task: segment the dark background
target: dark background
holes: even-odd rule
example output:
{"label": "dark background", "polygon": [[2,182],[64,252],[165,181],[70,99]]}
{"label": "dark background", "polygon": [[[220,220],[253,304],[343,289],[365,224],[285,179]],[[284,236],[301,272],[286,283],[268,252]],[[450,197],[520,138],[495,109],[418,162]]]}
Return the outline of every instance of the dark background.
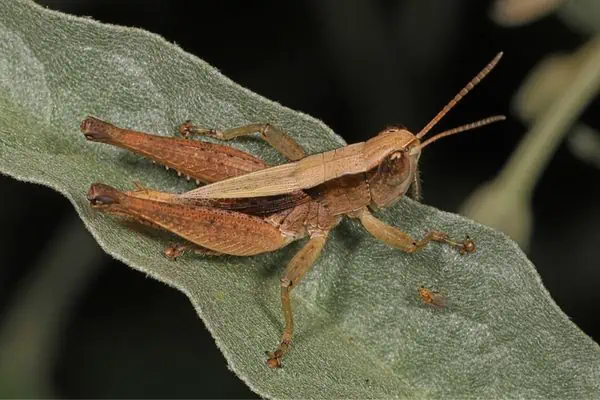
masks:
{"label": "dark background", "polygon": [[[350,143],[367,139],[387,125],[401,124],[416,132],[500,49],[506,53],[498,68],[446,118],[437,131],[494,114],[508,114],[508,121],[475,133],[461,135],[429,147],[421,159],[425,203],[455,213],[462,202],[479,184],[494,177],[527,128],[510,112],[509,101],[530,69],[546,54],[576,48],[588,39],[569,30],[555,15],[520,28],[500,28],[487,17],[489,2],[458,0],[373,0],[339,2],[315,0],[233,2],[229,1],[37,0],[51,8],[115,24],[140,27],[159,34],[221,70],[223,74],[251,90],[291,108],[302,111],[324,121]],[[57,397],[256,397],[234,376],[185,296],[101,254],[103,266],[88,278],[64,319],[56,355],[50,362],[51,380]],[[599,170],[573,156],[566,146],[562,144],[537,186],[533,201],[535,224],[529,255],[554,299],[582,330],[599,341],[600,330],[596,323],[600,294],[599,244],[600,200]],[[0,175],[0,193],[4,193],[0,215],[2,227],[0,249],[6,261],[0,270],[0,323],[20,297],[27,278],[44,264],[40,254],[66,219],[73,218],[74,211],[66,199],[47,188],[21,183]],[[583,120],[598,128],[598,102],[587,108]]]}

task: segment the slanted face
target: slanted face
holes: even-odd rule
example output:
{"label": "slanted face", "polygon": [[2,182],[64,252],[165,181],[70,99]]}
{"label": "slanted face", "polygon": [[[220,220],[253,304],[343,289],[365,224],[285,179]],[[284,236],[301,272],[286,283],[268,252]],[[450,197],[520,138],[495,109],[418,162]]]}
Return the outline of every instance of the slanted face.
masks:
{"label": "slanted face", "polygon": [[367,176],[371,197],[371,206],[377,208],[381,208],[389,206],[393,204],[405,194],[412,183],[417,169],[418,162],[420,155],[420,141],[411,133],[408,130],[400,128],[389,128],[379,133],[393,139],[396,145],[391,153],[387,155],[377,167],[368,171]]}

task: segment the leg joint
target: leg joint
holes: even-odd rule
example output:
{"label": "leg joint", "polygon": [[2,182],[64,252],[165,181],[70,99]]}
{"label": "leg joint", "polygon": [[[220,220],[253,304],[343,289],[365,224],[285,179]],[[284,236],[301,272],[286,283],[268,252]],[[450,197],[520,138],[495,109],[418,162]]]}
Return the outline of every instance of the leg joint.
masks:
{"label": "leg joint", "polygon": [[287,277],[284,277],[280,278],[280,286],[283,288],[288,288],[292,286],[292,281]]}
{"label": "leg joint", "polygon": [[273,127],[268,123],[266,123],[262,125],[259,132],[261,136],[262,137],[266,139],[268,136],[268,131]]}

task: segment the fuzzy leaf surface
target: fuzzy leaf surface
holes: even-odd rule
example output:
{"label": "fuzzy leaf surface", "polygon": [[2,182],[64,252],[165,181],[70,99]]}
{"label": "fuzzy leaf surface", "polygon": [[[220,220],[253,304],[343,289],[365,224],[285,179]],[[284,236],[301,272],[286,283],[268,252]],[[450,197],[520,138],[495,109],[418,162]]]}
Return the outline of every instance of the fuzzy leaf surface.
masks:
{"label": "fuzzy leaf surface", "polygon": [[[163,257],[161,251],[173,237],[148,230],[136,230],[114,218],[91,211],[85,196],[91,182],[102,182],[127,190],[136,182],[166,191],[181,191],[193,188],[175,175],[125,151],[85,140],[78,126],[88,113],[121,126],[171,136],[178,124],[188,119],[210,128],[227,128],[255,122],[269,122],[288,132],[312,154],[342,146],[344,142],[321,122],[272,102],[236,85],[204,62],[155,35],[140,30],[111,26],[50,11],[24,0],[0,1],[0,171],[17,179],[49,186],[66,196],[103,249],[126,264],[185,293],[234,370],[256,393],[269,398],[503,398],[600,398],[600,349],[562,313],[543,287],[533,265],[512,241],[502,234],[458,216],[406,200],[379,216],[419,238],[430,229],[443,230],[458,238],[468,234],[477,241],[478,252],[463,257],[448,247],[433,244],[418,254],[406,255],[372,239],[356,222],[346,221],[336,229],[322,257],[293,294],[297,329],[293,346],[280,371],[266,368],[264,351],[275,348],[283,326],[279,302],[279,275],[300,244],[294,244],[276,253],[247,258],[186,256],[173,263]],[[259,140],[247,139],[230,144],[277,164],[284,160]],[[422,302],[416,292],[421,285],[438,290],[448,299],[447,307],[435,308]]]}

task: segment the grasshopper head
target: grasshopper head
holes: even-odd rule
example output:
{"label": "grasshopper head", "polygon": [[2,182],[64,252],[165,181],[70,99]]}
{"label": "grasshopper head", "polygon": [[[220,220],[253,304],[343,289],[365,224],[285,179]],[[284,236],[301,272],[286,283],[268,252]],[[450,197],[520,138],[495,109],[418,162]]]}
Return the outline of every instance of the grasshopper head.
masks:
{"label": "grasshopper head", "polygon": [[377,136],[385,136],[390,150],[381,160],[376,167],[368,171],[367,176],[371,197],[371,205],[375,208],[380,208],[390,206],[405,194],[410,186],[416,173],[419,159],[421,152],[420,141],[416,136],[406,129],[393,127],[383,131]]}
{"label": "grasshopper head", "polygon": [[[418,167],[418,163],[422,150],[430,144],[442,138],[470,130],[505,119],[505,116],[494,116],[442,132],[422,142],[420,140],[424,135],[422,130],[417,136],[405,129],[397,128],[389,128],[383,131],[377,136],[366,143],[374,150],[372,154],[382,154],[376,167],[369,170],[367,174],[371,196],[371,206],[378,208],[390,206],[406,193],[415,179]],[[382,149],[387,149],[386,154],[382,153]]]}
{"label": "grasshopper head", "polygon": [[488,74],[502,57],[502,53],[498,53],[494,59],[469,82],[431,121],[416,134],[412,133],[405,129],[395,127],[384,130],[377,136],[366,143],[368,150],[367,159],[376,166],[368,171],[368,178],[371,195],[371,206],[378,208],[391,205],[406,193],[410,186],[414,182],[419,158],[422,150],[430,144],[442,138],[473,129],[504,119],[504,116],[495,116],[442,132],[421,142],[424,137],[464,96]]}

